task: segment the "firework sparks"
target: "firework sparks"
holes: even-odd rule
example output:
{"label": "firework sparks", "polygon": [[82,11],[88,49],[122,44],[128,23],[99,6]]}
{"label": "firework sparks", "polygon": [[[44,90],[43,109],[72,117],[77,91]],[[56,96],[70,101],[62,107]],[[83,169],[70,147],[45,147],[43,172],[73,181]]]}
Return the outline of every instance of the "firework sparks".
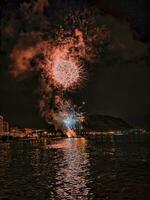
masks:
{"label": "firework sparks", "polygon": [[74,88],[75,86],[80,84],[81,80],[82,69],[75,64],[74,62],[61,59],[57,59],[54,64],[53,68],[52,69],[52,76],[54,83],[55,84],[59,87],[61,87],[66,90],[70,88]]}
{"label": "firework sparks", "polygon": [[[54,128],[63,130],[64,133],[68,135],[67,133],[71,133],[70,134],[74,132],[74,134],[72,134],[72,137],[74,137],[76,132],[78,132],[82,129],[82,125],[81,124],[84,120],[84,116],[82,112],[79,112],[79,108],[78,110],[77,107],[72,105],[71,103],[72,102],[68,100],[68,101],[63,99],[59,97],[57,97],[57,101],[59,98],[59,101],[57,103],[57,108],[53,114],[52,116],[53,116],[52,120],[56,126],[56,127]],[[69,131],[73,130],[72,131],[72,132]]]}
{"label": "firework sparks", "polygon": [[77,29],[75,29],[74,34],[74,35],[63,38],[58,36],[58,40],[59,42],[55,44],[52,44],[53,48],[49,50],[51,51],[44,51],[45,61],[46,62],[42,65],[44,73],[47,75],[48,73],[49,78],[53,80],[53,82],[54,86],[62,90],[70,90],[76,88],[81,85],[81,84],[85,79],[86,75],[83,64],[80,59],[83,58],[85,53],[85,47],[83,39],[83,34]]}
{"label": "firework sparks", "polygon": [[73,114],[69,114],[71,115],[66,116],[63,120],[64,123],[67,128],[74,129],[76,125],[76,121],[77,123],[75,116]]}

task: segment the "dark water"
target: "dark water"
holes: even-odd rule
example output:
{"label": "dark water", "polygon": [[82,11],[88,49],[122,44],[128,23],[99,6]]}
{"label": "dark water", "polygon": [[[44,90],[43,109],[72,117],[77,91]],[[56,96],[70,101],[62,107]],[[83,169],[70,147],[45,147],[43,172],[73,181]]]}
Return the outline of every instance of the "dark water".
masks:
{"label": "dark water", "polygon": [[20,141],[4,143],[0,143],[0,200],[53,200],[79,200],[91,200],[95,199],[100,200],[150,200],[150,135],[133,135],[131,136],[127,136],[99,137],[95,139],[86,139],[82,138],[74,139],[63,139],[52,141],[48,141],[44,140],[39,142],[35,141]]}

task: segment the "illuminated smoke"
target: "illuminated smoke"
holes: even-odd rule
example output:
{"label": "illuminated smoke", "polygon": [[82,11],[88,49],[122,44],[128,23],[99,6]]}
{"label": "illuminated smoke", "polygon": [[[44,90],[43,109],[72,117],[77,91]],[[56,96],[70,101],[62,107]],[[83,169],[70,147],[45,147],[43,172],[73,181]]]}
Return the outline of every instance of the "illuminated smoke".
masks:
{"label": "illuminated smoke", "polygon": [[48,0],[36,0],[38,1],[34,4],[33,8],[33,12],[43,12],[45,7],[48,7]]}
{"label": "illuminated smoke", "polygon": [[29,74],[30,72],[37,71],[41,68],[40,65],[39,60],[34,67],[32,64],[32,61],[36,62],[36,56],[45,51],[45,49],[48,49],[50,51],[51,44],[47,41],[44,41],[42,37],[42,33],[38,32],[31,32],[29,33],[22,34],[20,35],[20,39],[19,41],[13,49],[10,55],[11,61],[10,73],[15,77],[21,77]]}

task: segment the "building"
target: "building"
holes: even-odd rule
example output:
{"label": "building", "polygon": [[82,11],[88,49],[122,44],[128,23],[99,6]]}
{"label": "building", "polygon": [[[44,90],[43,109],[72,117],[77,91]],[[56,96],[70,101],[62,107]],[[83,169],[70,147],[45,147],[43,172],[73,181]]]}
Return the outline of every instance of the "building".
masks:
{"label": "building", "polygon": [[11,127],[10,130],[10,135],[13,137],[20,138],[25,137],[25,135],[23,131],[16,127]]}
{"label": "building", "polygon": [[9,133],[9,126],[8,122],[5,121],[3,117],[4,116],[0,116],[0,134],[2,135],[8,133]]}
{"label": "building", "polygon": [[3,116],[0,116],[0,134],[2,134],[4,132],[3,127],[3,123],[4,119],[3,121]]}
{"label": "building", "polygon": [[4,121],[3,122],[3,131],[5,132],[9,132],[9,126],[8,122]]}
{"label": "building", "polygon": [[25,128],[24,131],[25,136],[28,137],[32,137],[32,129],[30,128]]}

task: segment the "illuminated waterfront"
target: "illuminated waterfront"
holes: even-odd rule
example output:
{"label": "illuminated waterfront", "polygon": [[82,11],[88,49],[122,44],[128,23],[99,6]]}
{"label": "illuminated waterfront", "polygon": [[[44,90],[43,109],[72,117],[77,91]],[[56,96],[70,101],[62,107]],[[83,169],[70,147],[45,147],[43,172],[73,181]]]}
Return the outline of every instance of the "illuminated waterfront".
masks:
{"label": "illuminated waterfront", "polygon": [[129,135],[107,136],[89,139],[81,138],[73,138],[52,140],[44,139],[39,142],[35,141],[12,141],[5,143],[0,142],[0,199],[15,200],[26,200],[30,199],[35,200],[55,200],[59,199],[63,200],[67,199],[74,200],[95,200],[93,199],[102,200],[124,200],[128,199],[137,200],[148,200],[150,195],[150,185],[150,134],[144,134],[142,135]]}

